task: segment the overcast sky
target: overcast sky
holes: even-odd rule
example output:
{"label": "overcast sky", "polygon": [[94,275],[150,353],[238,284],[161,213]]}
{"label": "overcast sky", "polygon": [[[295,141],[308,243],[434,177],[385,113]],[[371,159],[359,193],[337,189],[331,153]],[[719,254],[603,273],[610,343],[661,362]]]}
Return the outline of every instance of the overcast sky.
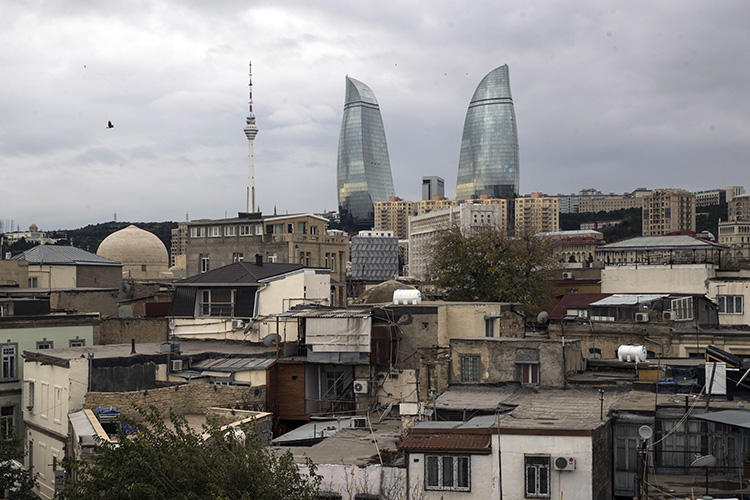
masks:
{"label": "overcast sky", "polygon": [[462,127],[468,102],[481,77],[497,66],[508,63],[519,131],[521,192],[572,192],[588,187],[621,193],[639,187],[678,186],[693,190],[736,184],[750,186],[750,3],[744,1],[522,1],[420,2],[331,2],[171,2],[146,0],[135,2],[3,2],[0,33],[0,220],[14,219],[23,228],[34,222],[42,229],[69,228],[111,220],[150,221],[224,217],[244,208],[247,144],[243,131],[247,107],[247,61],[252,58],[258,135],[255,144],[257,198],[264,212],[322,211],[336,209],[336,154],[347,74],[369,84],[380,102],[397,194],[406,199],[419,199],[422,175],[442,175],[449,197],[454,195]]}

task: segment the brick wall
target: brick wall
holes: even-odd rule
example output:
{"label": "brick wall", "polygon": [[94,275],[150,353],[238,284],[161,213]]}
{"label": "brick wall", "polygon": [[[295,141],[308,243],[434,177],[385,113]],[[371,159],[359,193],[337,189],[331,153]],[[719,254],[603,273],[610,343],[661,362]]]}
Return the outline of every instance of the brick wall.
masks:
{"label": "brick wall", "polygon": [[144,407],[155,406],[160,412],[165,413],[171,409],[179,414],[205,414],[210,407],[220,407],[259,411],[265,411],[265,387],[224,386],[199,383],[191,383],[143,391],[121,392],[88,392],[85,396],[84,408],[93,409],[100,407],[114,407],[124,414],[136,419],[138,415],[133,405]]}

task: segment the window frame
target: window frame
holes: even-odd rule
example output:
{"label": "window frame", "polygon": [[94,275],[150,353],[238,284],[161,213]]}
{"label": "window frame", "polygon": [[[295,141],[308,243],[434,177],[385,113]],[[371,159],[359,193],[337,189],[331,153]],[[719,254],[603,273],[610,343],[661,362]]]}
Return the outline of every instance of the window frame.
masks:
{"label": "window frame", "polygon": [[472,383],[479,382],[480,376],[481,356],[476,354],[464,354],[460,356],[460,367],[461,383]]}
{"label": "window frame", "polygon": [[208,226],[207,235],[207,237],[213,238],[218,237],[220,237],[222,232],[221,230],[221,226],[215,225],[213,226]]}
{"label": "window frame", "polygon": [[[74,339],[69,339],[69,346],[70,348],[81,347],[85,347],[85,339],[81,339],[78,338]],[[73,345],[76,344],[78,345]]]}
{"label": "window frame", "polygon": [[201,273],[205,273],[209,271],[210,269],[210,254],[206,253],[200,253],[199,256],[200,271]]}
{"label": "window frame", "polygon": [[673,321],[691,321],[694,319],[693,302],[693,296],[684,297],[673,299],[671,301],[670,306],[672,313],[672,317]]}
{"label": "window frame", "polygon": [[[40,349],[45,350],[50,349],[54,349],[54,341],[44,339],[40,341],[36,341],[36,349]],[[48,344],[49,346],[47,347],[43,347],[43,346]]]}
{"label": "window frame", "polygon": [[[551,468],[551,455],[542,455],[524,454],[524,498],[551,498],[551,478],[550,474]],[[535,476],[535,491],[529,491],[529,484],[528,480],[529,468],[533,468]],[[541,488],[540,476],[539,471],[546,469],[546,493],[540,492]]]}
{"label": "window frame", "polygon": [[[234,312],[236,300],[236,289],[216,288],[213,289],[208,288],[204,289],[200,289],[198,293],[198,317],[234,317]],[[213,292],[218,290],[226,291],[230,291],[230,302],[216,302]],[[223,314],[227,305],[229,308],[229,314]],[[216,313],[214,313],[214,309],[216,309]]]}
{"label": "window frame", "polygon": [[540,371],[538,362],[524,361],[516,361],[518,372],[518,380],[523,385],[540,385]]}
{"label": "window frame", "polygon": [[[5,343],[0,346],[0,353],[2,356],[2,367],[0,371],[0,382],[9,382],[18,380],[18,343]],[[6,348],[13,348],[14,351],[12,355],[9,359],[12,366],[12,376],[5,376],[6,355],[5,350]]]}
{"label": "window frame", "polygon": [[[744,315],[744,296],[737,294],[725,294],[723,295],[717,295],[718,312],[721,314]],[[731,303],[731,311],[729,311],[727,305]],[[739,308],[737,307],[739,302]]]}
{"label": "window frame", "polygon": [[[450,491],[471,492],[471,455],[445,454],[424,454],[424,489],[428,491]],[[431,459],[437,460],[437,472],[436,484],[429,484],[432,474],[429,470]],[[446,479],[444,475],[446,460],[450,460],[452,471],[450,480],[450,484],[446,484]],[[465,473],[466,471],[465,485],[458,485],[461,478],[461,465],[462,461],[466,464]]]}
{"label": "window frame", "polygon": [[224,228],[223,233],[225,237],[231,237],[236,236],[237,226],[233,225],[229,224],[231,225],[225,225]]}
{"label": "window frame", "polygon": [[[15,434],[16,424],[16,405],[8,405],[0,407],[0,439],[9,440],[13,438]],[[10,409],[11,414],[7,415],[2,414],[8,409]]]}

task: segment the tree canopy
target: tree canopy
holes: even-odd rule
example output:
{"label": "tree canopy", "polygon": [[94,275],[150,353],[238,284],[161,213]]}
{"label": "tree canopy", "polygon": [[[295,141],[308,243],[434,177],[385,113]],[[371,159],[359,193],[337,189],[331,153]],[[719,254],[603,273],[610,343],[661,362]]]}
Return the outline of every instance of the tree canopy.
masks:
{"label": "tree canopy", "polygon": [[12,500],[31,500],[37,498],[32,492],[36,480],[31,475],[27,469],[23,468],[23,447],[17,437],[9,440],[5,439],[0,439],[0,496]]}
{"label": "tree canopy", "polygon": [[498,230],[489,228],[467,236],[462,235],[457,227],[445,234],[432,250],[431,277],[434,284],[444,292],[444,299],[451,301],[521,302],[528,311],[534,312],[542,309],[548,299],[548,281],[553,265],[552,249],[549,241],[531,236],[507,238]]}
{"label": "tree canopy", "polygon": [[310,475],[301,474],[290,452],[278,455],[266,448],[252,428],[247,434],[245,445],[240,444],[232,435],[224,435],[215,427],[208,430],[211,437],[205,441],[200,434],[189,427],[185,418],[171,413],[168,422],[153,408],[148,410],[139,409],[145,421],[127,425],[137,427],[138,432],[128,435],[120,428],[117,441],[113,443],[101,441],[95,454],[82,460],[66,462],[73,478],[67,480],[58,497],[62,499],[187,499],[256,499],[279,500],[293,498],[306,500],[317,498],[320,481],[313,464],[309,463]]}

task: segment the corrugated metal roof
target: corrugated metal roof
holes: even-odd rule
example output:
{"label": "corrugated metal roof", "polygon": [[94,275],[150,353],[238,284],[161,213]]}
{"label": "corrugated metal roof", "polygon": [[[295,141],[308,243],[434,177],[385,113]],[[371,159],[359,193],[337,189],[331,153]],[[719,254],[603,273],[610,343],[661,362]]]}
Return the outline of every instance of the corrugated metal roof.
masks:
{"label": "corrugated metal roof", "polygon": [[369,308],[365,309],[313,309],[291,310],[278,315],[282,317],[293,317],[316,318],[369,318],[372,314],[372,310]]}
{"label": "corrugated metal roof", "polygon": [[670,235],[666,236],[642,236],[604,245],[598,248],[596,252],[603,251],[617,251],[641,249],[713,249],[711,248],[723,249],[728,248],[716,243],[686,235]]}
{"label": "corrugated metal roof", "polygon": [[633,305],[647,303],[651,302],[655,300],[668,297],[668,294],[616,294],[601,299],[595,302],[590,303],[590,306],[606,306],[629,305]]}
{"label": "corrugated metal roof", "polygon": [[275,361],[274,359],[258,358],[210,358],[192,365],[192,369],[202,371],[206,375],[206,371],[225,372],[233,372],[255,370],[265,370]]}
{"label": "corrugated metal roof", "polygon": [[490,453],[490,437],[489,433],[483,434],[476,434],[458,433],[454,430],[441,432],[437,431],[434,432],[417,430],[410,432],[400,445],[401,449],[414,452],[423,452],[440,451],[457,452]]}
{"label": "corrugated metal roof", "polygon": [[750,410],[722,410],[724,411],[719,411],[701,414],[692,415],[696,418],[708,421],[720,423],[748,429],[750,429]]}
{"label": "corrugated metal roof", "polygon": [[92,253],[76,247],[68,246],[46,245],[40,245],[32,248],[13,257],[12,260],[24,260],[32,264],[82,265],[115,266],[121,266],[120,263]]}

